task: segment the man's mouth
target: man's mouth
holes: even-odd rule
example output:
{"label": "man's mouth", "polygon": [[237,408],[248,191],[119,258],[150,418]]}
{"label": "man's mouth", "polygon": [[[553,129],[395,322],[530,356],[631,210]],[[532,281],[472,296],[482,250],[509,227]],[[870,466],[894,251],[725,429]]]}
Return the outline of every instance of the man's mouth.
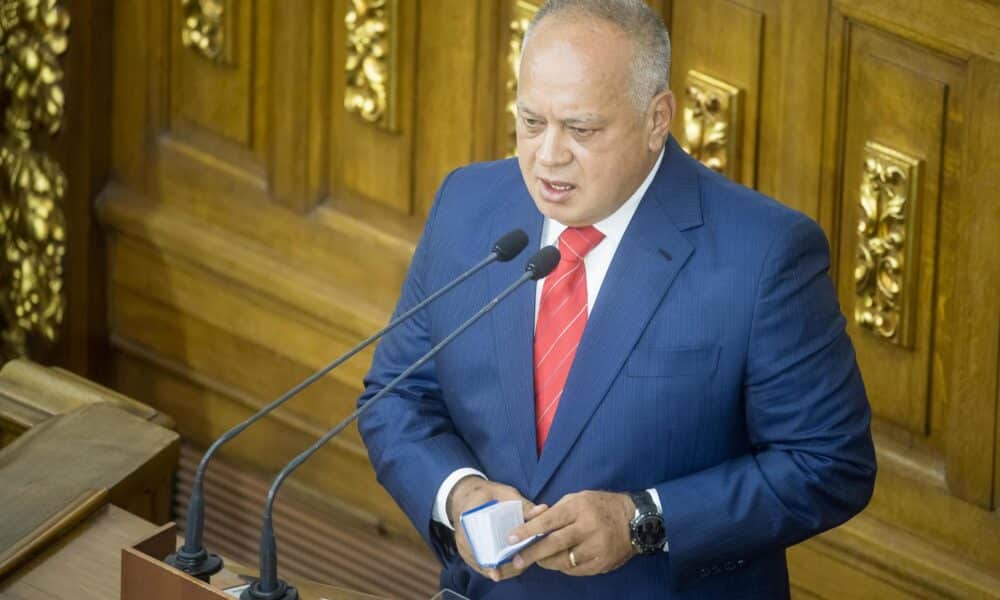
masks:
{"label": "man's mouth", "polygon": [[551,202],[562,202],[576,187],[574,184],[563,181],[538,177],[541,184],[541,194],[544,199]]}

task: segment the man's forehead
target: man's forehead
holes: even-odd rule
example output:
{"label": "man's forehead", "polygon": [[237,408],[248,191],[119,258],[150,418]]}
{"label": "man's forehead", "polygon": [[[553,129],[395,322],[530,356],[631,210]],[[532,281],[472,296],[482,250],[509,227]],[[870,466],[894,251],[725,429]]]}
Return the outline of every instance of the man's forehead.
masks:
{"label": "man's forehead", "polygon": [[547,28],[548,21],[543,21],[526,46],[521,61],[518,80],[519,90],[539,85],[550,91],[554,88],[581,91],[583,87],[601,93],[605,87],[617,90],[626,82],[631,63],[631,49],[627,40],[620,44],[612,44],[604,38],[596,38],[586,24],[578,24],[573,22],[557,23]]}
{"label": "man's forehead", "polygon": [[516,106],[521,113],[543,114],[557,119],[595,120],[606,119],[619,103],[622,94],[627,90],[628,82],[627,77],[614,73],[601,73],[599,69],[582,69],[578,71],[567,65],[561,71],[556,64],[553,68],[544,68],[537,70],[530,68],[524,69],[518,83]]}

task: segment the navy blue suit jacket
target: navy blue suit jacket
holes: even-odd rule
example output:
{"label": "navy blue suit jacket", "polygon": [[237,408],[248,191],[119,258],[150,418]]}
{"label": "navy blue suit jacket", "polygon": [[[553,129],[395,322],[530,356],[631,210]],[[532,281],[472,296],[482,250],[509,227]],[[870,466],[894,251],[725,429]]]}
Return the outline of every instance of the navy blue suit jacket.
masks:
{"label": "navy blue suit jacket", "polygon": [[[828,271],[830,254],[823,231],[809,218],[707,170],[669,139],[663,162],[621,241],[592,310],[543,453],[536,454],[532,373],[534,286],[527,284],[361,417],[360,428],[379,479],[443,561],[442,584],[474,598],[601,598],[625,594],[629,598],[781,598],[789,594],[784,548],[843,522],[862,509],[870,499],[875,471],[868,402]],[[477,467],[493,480],[512,485],[533,502],[553,504],[566,494],[582,490],[628,491],[656,487],[662,501],[670,552],[634,558],[612,573],[580,579],[534,566],[517,578],[496,584],[470,570],[455,553],[443,528],[431,521],[437,488],[452,471],[462,467]],[[398,308],[404,311],[488,254],[495,238],[516,227],[529,233],[528,257],[539,245],[543,219],[529,195],[514,159],[459,168],[442,183],[402,290]],[[362,400],[371,396],[523,272],[524,258],[490,267],[385,338],[376,351]]]}

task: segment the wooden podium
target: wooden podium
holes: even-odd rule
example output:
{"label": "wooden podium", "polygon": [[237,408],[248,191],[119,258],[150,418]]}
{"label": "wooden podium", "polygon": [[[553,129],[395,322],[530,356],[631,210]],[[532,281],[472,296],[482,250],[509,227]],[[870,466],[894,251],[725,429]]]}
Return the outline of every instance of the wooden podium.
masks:
{"label": "wooden podium", "polygon": [[[235,596],[225,591],[239,588],[253,581],[255,576],[251,570],[227,560],[224,570],[212,578],[211,584],[207,584],[167,565],[162,559],[173,551],[179,542],[174,524],[170,523],[158,529],[135,544],[121,549],[121,600],[171,600],[175,599],[198,600],[231,599]],[[378,600],[379,597],[303,580],[288,581],[296,587],[302,600]]]}
{"label": "wooden podium", "polygon": [[[174,522],[159,526],[168,516],[171,478],[178,461],[178,435],[164,426],[172,426],[170,419],[146,406],[66,372],[16,360],[0,369],[0,599],[9,600],[93,599],[154,600],[169,599],[202,600],[239,597],[225,591],[252,582],[257,572],[226,559],[226,567],[209,585],[165,564],[162,559],[180,544]],[[378,597],[299,579],[291,581],[303,600],[370,600]]]}
{"label": "wooden podium", "polygon": [[[5,577],[0,576],[0,596],[6,600],[51,600],[55,598],[79,600],[103,600],[114,598],[125,600],[205,600],[235,597],[223,591],[247,584],[253,577],[251,570],[228,561],[225,569],[214,577],[210,586],[166,565],[161,559],[179,544],[174,523],[158,526],[105,502],[107,495],[101,490],[90,496],[98,501],[77,512],[82,518],[55,524],[49,530],[48,545]],[[294,583],[303,600],[372,600],[378,597],[297,579]]]}

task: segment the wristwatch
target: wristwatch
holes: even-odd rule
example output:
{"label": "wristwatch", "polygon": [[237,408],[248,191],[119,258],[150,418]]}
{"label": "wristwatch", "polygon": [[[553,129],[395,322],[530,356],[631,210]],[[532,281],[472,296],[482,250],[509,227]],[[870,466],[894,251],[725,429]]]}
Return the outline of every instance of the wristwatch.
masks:
{"label": "wristwatch", "polygon": [[666,535],[663,518],[647,490],[639,492],[632,492],[630,495],[636,507],[636,512],[630,524],[632,546],[640,554],[652,554],[662,551],[666,539]]}

